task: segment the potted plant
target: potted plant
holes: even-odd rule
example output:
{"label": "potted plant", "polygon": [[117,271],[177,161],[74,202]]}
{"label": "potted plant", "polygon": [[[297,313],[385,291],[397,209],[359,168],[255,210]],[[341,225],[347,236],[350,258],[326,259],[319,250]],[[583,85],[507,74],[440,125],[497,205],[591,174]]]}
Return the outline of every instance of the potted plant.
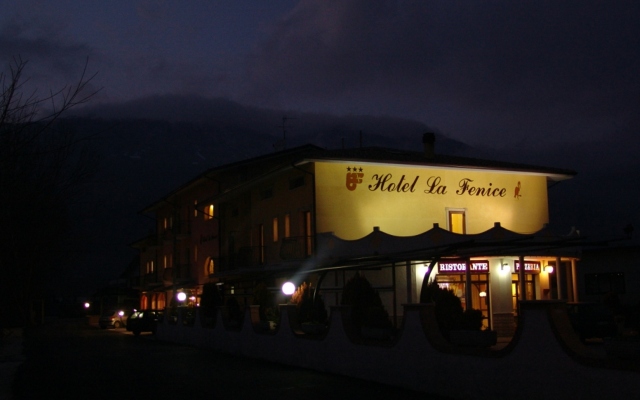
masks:
{"label": "potted plant", "polygon": [[260,324],[264,330],[274,330],[276,327],[279,320],[279,316],[276,310],[275,303],[275,299],[272,293],[269,291],[267,286],[264,282],[260,282],[255,286],[253,293],[253,298],[252,305],[258,305],[258,319]]}
{"label": "potted plant", "polygon": [[421,294],[421,303],[435,303],[434,310],[439,329],[443,336],[449,340],[450,331],[458,328],[463,317],[463,309],[460,300],[452,290],[440,288],[435,280],[431,280],[425,289]]}
{"label": "potted plant", "polygon": [[460,300],[453,291],[439,287],[436,281],[431,281],[421,295],[421,302],[431,302],[435,303],[435,312],[437,321],[442,335],[452,343],[458,345],[465,346],[488,347],[497,344],[497,332],[495,331],[482,329],[483,323],[483,316],[481,311],[476,309],[470,309],[464,310]]}
{"label": "potted plant", "polygon": [[203,284],[203,290],[199,310],[202,321],[202,325],[205,327],[213,327],[215,323],[216,314],[219,307],[223,305],[222,297],[217,285],[212,283]]}
{"label": "potted plant", "polygon": [[315,293],[311,285],[304,281],[296,290],[292,296],[290,303],[296,305],[297,322],[303,332],[315,334],[321,333],[326,329],[328,317],[324,302],[320,294]]}
{"label": "potted plant", "polygon": [[354,276],[345,283],[342,294],[341,304],[346,305],[351,307],[351,314],[352,322],[357,331],[364,337],[380,339],[384,339],[388,338],[392,335],[393,327],[387,311],[385,309],[379,294],[362,274],[357,271]]}
{"label": "potted plant", "polygon": [[238,301],[235,296],[232,296],[227,299],[225,309],[227,326],[231,327],[236,328],[240,327],[242,322],[243,313]]}

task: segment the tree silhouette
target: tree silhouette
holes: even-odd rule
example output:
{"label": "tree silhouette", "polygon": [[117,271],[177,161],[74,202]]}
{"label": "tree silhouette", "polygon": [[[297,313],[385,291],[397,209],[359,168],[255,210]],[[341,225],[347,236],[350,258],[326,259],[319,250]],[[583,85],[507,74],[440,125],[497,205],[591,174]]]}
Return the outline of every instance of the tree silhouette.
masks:
{"label": "tree silhouette", "polygon": [[89,91],[89,83],[95,76],[86,77],[87,63],[77,83],[39,97],[36,91],[26,92],[24,75],[27,62],[15,57],[8,69],[8,73],[0,73],[0,284],[0,307],[5,311],[0,321],[0,326],[22,326],[34,322],[33,309],[41,310],[42,294],[55,266],[61,264],[70,247],[66,242],[72,223],[69,205],[95,171],[96,163],[82,140],[60,122],[60,117],[69,109],[88,101],[97,91]]}

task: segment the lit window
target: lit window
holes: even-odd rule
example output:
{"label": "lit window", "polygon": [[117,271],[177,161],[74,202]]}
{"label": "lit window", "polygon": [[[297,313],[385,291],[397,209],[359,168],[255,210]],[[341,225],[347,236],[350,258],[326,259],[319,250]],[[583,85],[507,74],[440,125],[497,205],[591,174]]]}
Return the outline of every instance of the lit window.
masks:
{"label": "lit window", "polygon": [[197,217],[198,215],[198,211],[197,207],[198,203],[197,200],[194,200],[194,217]]}
{"label": "lit window", "polygon": [[305,255],[309,257],[312,253],[312,239],[311,212],[307,211],[304,214],[304,233],[306,237],[305,244]]}
{"label": "lit window", "polygon": [[448,217],[449,231],[454,232],[452,233],[466,234],[466,225],[465,210],[448,210]]}
{"label": "lit window", "polygon": [[284,236],[285,238],[289,238],[290,236],[290,214],[286,214],[285,216],[284,223]]}
{"label": "lit window", "polygon": [[264,264],[265,262],[265,238],[264,225],[259,223],[258,228],[258,232],[260,248],[259,249],[260,264]]}
{"label": "lit window", "polygon": [[214,215],[214,206],[215,205],[211,204],[207,206],[206,205],[204,212],[204,218],[205,220],[209,220],[213,219]]}
{"label": "lit window", "polygon": [[276,242],[279,240],[278,235],[278,218],[276,217],[274,218],[273,219],[273,241]]}
{"label": "lit window", "polygon": [[206,272],[210,275],[215,273],[215,264],[213,259],[211,257],[206,264]]}

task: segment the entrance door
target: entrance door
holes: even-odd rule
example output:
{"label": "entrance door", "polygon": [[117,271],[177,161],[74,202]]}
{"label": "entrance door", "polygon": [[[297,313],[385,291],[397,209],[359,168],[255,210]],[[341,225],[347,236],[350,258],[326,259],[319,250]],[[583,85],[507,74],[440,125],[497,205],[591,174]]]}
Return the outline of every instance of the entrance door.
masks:
{"label": "entrance door", "polygon": [[[518,307],[517,307],[519,296],[519,279],[518,274],[512,274],[512,306],[514,311],[514,315],[518,315]],[[534,275],[530,274],[525,274],[526,288],[526,300],[535,300],[535,282]]]}
{"label": "entrance door", "polygon": [[[491,319],[489,295],[488,274],[471,274],[471,308],[476,309],[481,311],[483,315],[483,327],[488,329],[491,325]],[[466,284],[464,279],[464,275],[449,275],[439,274],[437,280],[439,287],[450,290],[460,298],[462,308],[466,310],[467,300],[465,297],[466,289],[465,291]]]}

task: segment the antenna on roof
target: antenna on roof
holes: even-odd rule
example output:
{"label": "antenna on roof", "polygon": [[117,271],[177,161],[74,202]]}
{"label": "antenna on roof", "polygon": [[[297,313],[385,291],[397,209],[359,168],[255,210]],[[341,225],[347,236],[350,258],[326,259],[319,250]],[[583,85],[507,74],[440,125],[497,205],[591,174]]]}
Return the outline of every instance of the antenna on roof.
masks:
{"label": "antenna on roof", "polygon": [[281,128],[282,128],[282,132],[283,136],[281,140],[275,143],[273,146],[276,150],[282,150],[286,149],[286,121],[296,119],[294,118],[290,118],[286,116],[282,116],[282,125],[276,127]]}

